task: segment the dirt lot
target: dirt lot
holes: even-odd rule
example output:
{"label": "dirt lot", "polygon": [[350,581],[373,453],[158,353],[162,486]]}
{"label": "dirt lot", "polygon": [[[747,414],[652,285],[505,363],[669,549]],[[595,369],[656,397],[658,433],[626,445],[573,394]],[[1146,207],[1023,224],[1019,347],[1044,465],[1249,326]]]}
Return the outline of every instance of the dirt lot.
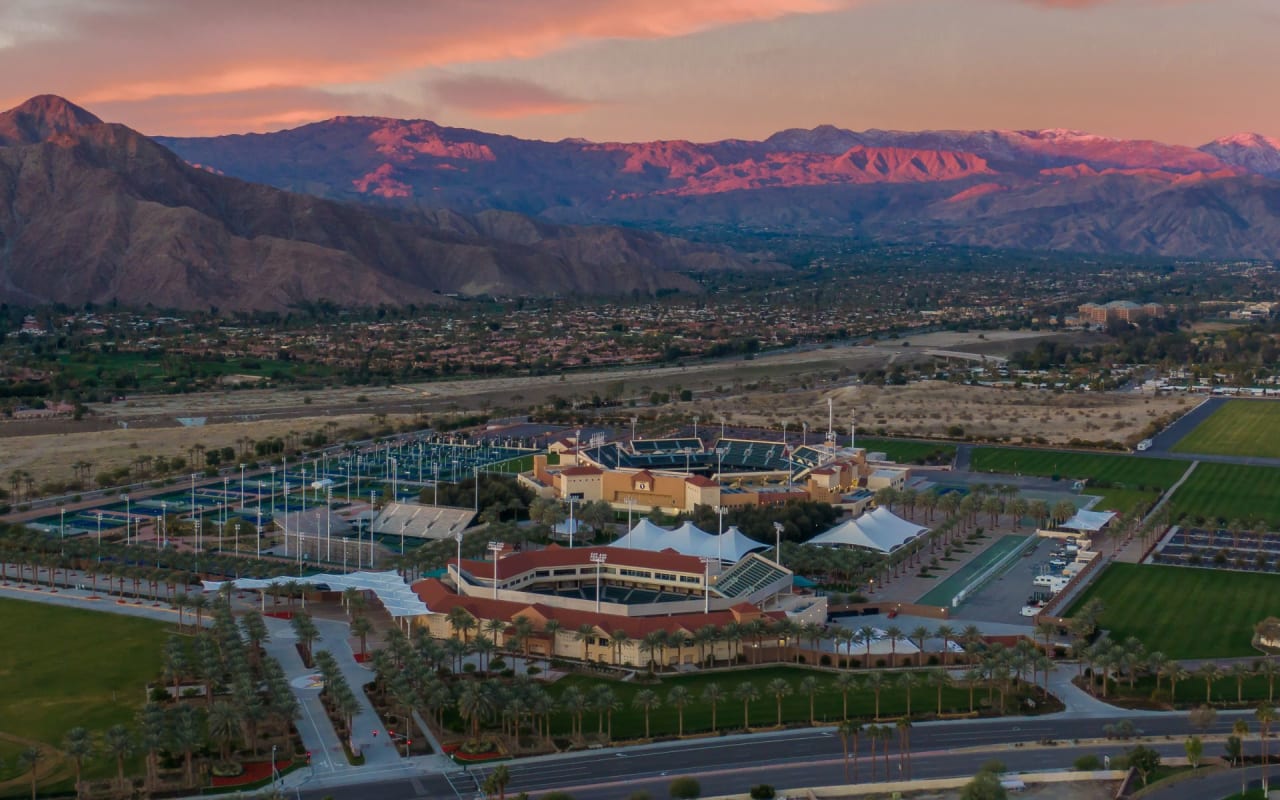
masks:
{"label": "dirt lot", "polygon": [[[1067,395],[929,384],[884,389],[846,386],[855,372],[907,358],[923,358],[925,349],[1001,354],[1028,347],[1046,335],[1023,332],[942,333],[911,337],[909,347],[896,340],[869,345],[806,349],[765,355],[753,360],[732,360],[678,367],[648,367],[554,376],[460,380],[375,387],[337,387],[319,390],[230,390],[189,395],[156,395],[96,406],[87,420],[0,425],[0,476],[21,468],[32,472],[38,484],[50,479],[69,480],[75,461],[92,462],[91,474],[131,463],[138,455],[188,456],[188,448],[197,443],[209,447],[235,447],[242,436],[257,439],[317,429],[332,421],[343,427],[366,425],[373,414],[385,413],[393,426],[416,415],[455,411],[520,412],[553,396],[587,398],[594,392],[646,400],[650,392],[688,388],[716,396],[666,409],[686,418],[699,413],[706,423],[725,415],[733,424],[778,426],[787,418],[795,431],[803,418],[813,430],[826,429],[826,395],[835,399],[838,426],[847,431],[849,410],[856,409],[859,430],[915,435],[941,434],[954,424],[970,433],[1014,436],[1041,436],[1058,443],[1073,438],[1121,440],[1151,419],[1188,401],[1136,396]],[[207,417],[206,426],[180,427],[178,417]]]}
{"label": "dirt lot", "polygon": [[1042,437],[1051,443],[1064,444],[1074,438],[1087,441],[1122,440],[1141,431],[1149,422],[1167,413],[1190,410],[1193,400],[1183,397],[1153,397],[1149,395],[1066,393],[953,385],[942,382],[924,382],[898,387],[857,386],[805,391],[759,392],[698,403],[703,420],[718,420],[722,414],[733,424],[777,428],[786,420],[794,431],[802,420],[808,423],[811,431],[827,428],[826,398],[833,398],[838,432],[847,436],[850,413],[855,413],[859,433],[910,436],[944,436],[952,426],[959,426],[968,435],[992,438],[1006,437],[1015,444],[1025,437]]}

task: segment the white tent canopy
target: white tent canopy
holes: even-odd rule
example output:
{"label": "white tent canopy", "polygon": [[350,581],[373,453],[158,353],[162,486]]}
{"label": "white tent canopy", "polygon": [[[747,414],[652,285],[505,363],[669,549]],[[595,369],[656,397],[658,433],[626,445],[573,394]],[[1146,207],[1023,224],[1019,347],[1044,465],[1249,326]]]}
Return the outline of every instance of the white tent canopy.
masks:
{"label": "white tent canopy", "polygon": [[1077,511],[1072,518],[1063,523],[1061,527],[1072,530],[1087,532],[1096,532],[1101,530],[1115,518],[1116,513],[1107,511],[1091,511],[1082,509]]}
{"label": "white tent canopy", "polygon": [[892,552],[928,530],[895,515],[885,507],[880,507],[861,516],[847,521],[809,540],[806,544],[824,546],[847,546],[872,550],[883,553]]}
{"label": "white tent canopy", "polygon": [[728,563],[735,563],[753,551],[767,549],[768,546],[747,537],[737,527],[731,527],[721,535],[706,533],[689,522],[674,530],[664,529],[643,518],[625,535],[612,544],[613,548],[642,550],[656,552],[670,549],[687,556],[717,558]]}
{"label": "white tent canopy", "polygon": [[312,586],[323,585],[337,591],[349,588],[372,592],[391,615],[396,618],[429,614],[430,610],[395,571],[375,572],[364,571],[345,574],[320,574],[303,577],[282,576],[266,579],[241,578],[229,581],[202,581],[204,590],[217,592],[225,583],[240,589],[263,591],[274,585],[294,583]]}

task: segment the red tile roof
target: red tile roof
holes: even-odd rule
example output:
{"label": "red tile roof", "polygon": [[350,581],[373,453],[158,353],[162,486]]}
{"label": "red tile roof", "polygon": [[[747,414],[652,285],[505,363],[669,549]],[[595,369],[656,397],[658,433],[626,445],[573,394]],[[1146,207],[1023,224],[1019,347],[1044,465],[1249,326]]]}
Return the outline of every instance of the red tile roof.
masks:
{"label": "red tile roof", "polygon": [[763,612],[748,603],[740,603],[729,610],[645,617],[632,617],[558,608],[548,603],[525,603],[459,595],[438,579],[430,578],[415,583],[411,587],[433,613],[446,614],[454,607],[463,607],[478,620],[499,619],[512,622],[517,616],[524,615],[533,621],[555,619],[565,630],[574,630],[588,623],[607,634],[620,629],[637,641],[653,630],[693,632],[708,624],[722,627],[732,622],[742,622],[761,617],[771,621],[786,618],[783,612]]}
{"label": "red tile roof", "polygon": [[573,466],[559,470],[559,473],[566,476],[579,476],[600,475],[603,471],[597,467],[591,466]]}
{"label": "red tile roof", "polygon": [[695,475],[686,479],[686,482],[695,486],[705,488],[719,485],[718,482],[703,476]]}

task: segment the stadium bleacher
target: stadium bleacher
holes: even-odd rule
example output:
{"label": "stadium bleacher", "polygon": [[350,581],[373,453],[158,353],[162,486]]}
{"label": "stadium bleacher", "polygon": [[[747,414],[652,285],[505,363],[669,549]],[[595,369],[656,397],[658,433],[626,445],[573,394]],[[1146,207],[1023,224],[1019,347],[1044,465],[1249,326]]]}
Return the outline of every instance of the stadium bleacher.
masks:
{"label": "stadium bleacher", "polygon": [[752,593],[788,576],[785,570],[762,558],[748,557],[727,570],[715,584],[715,590],[725,597],[732,598],[747,597]]}

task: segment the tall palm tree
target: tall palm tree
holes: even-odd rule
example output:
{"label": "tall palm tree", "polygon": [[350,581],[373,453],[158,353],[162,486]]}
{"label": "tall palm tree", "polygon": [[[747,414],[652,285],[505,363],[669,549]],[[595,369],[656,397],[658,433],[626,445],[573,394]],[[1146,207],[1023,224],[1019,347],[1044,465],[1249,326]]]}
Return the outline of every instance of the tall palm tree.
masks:
{"label": "tall palm tree", "polygon": [[775,697],[776,707],[776,726],[782,727],[782,702],[783,698],[793,693],[793,687],[789,682],[782,678],[775,678],[766,685],[766,691]]}
{"label": "tall palm tree", "polygon": [[562,625],[557,619],[547,619],[543,626],[543,632],[548,637],[549,643],[549,647],[548,660],[555,657],[558,632],[562,629]]}
{"label": "tall palm tree", "polygon": [[744,730],[750,730],[749,715],[749,707],[751,702],[759,698],[759,692],[756,686],[749,681],[745,681],[735,686],[734,693],[735,698],[743,702],[744,723],[743,724]]}
{"label": "tall palm tree", "polygon": [[18,757],[18,761],[21,766],[30,773],[31,794],[32,800],[36,800],[37,794],[37,771],[38,765],[44,758],[44,753],[38,746],[33,745],[22,750]]}
{"label": "tall palm tree", "polygon": [[855,674],[847,672],[839,672],[834,679],[834,684],[837,690],[840,691],[842,698],[842,719],[847,721],[849,717],[848,710],[848,696],[851,691],[854,691],[860,687],[861,683]]}
{"label": "tall palm tree", "polygon": [[936,688],[937,707],[936,712],[939,717],[942,715],[942,697],[944,689],[952,684],[952,679],[950,673],[944,668],[937,668],[929,671],[927,678],[928,683]]}
{"label": "tall palm tree", "polygon": [[1264,796],[1269,795],[1269,758],[1267,745],[1270,726],[1276,719],[1275,709],[1268,703],[1259,705],[1255,711],[1255,718],[1258,722],[1263,766],[1262,786]]}
{"label": "tall palm tree", "polygon": [[857,640],[865,647],[865,659],[863,663],[864,668],[871,668],[871,645],[876,641],[877,633],[876,628],[869,626],[861,626],[856,632]]}
{"label": "tall palm tree", "polygon": [[504,620],[498,618],[494,618],[486,621],[483,626],[483,630],[491,639],[497,647],[501,648],[503,645],[505,632],[508,626]]}
{"label": "tall palm tree", "polygon": [[919,685],[919,678],[915,673],[909,672],[903,672],[898,678],[896,682],[897,686],[905,690],[906,700],[906,716],[910,718],[911,714],[912,696],[913,689]]}
{"label": "tall palm tree", "polygon": [[904,757],[906,766],[905,775],[909,781],[911,774],[910,745],[910,734],[911,724],[909,716],[900,718],[896,723],[899,740],[899,768],[900,774],[904,774],[903,769]]}
{"label": "tall palm tree", "polygon": [[63,749],[66,754],[72,758],[75,770],[75,789],[78,797],[82,791],[81,781],[83,764],[85,760],[92,757],[95,749],[92,735],[86,728],[78,726],[69,730],[65,736]]}
{"label": "tall palm tree", "polygon": [[645,739],[650,738],[650,714],[652,710],[660,706],[660,700],[656,692],[650,689],[642,689],[633,697],[632,706],[643,711],[645,730]]}
{"label": "tall palm tree", "polygon": [[874,714],[873,718],[878,720],[880,717],[880,701],[881,693],[888,681],[884,673],[879,671],[873,671],[867,675],[865,686],[873,692],[874,696]]}
{"label": "tall palm tree", "polygon": [[1213,683],[1221,677],[1221,672],[1217,664],[1213,662],[1205,662],[1195,671],[1196,677],[1205,681],[1206,693],[1206,703],[1212,703],[1211,695]]}
{"label": "tall palm tree", "polygon": [[904,636],[903,631],[898,626],[889,626],[886,630],[886,638],[889,640],[891,648],[891,657],[889,663],[891,667],[897,666],[896,649],[897,643],[903,640]]}
{"label": "tall palm tree", "polygon": [[595,636],[595,626],[590,623],[584,623],[579,626],[575,632],[575,640],[581,643],[582,649],[581,660],[586,664],[589,660],[589,646]]}
{"label": "tall palm tree", "polygon": [[683,716],[684,708],[692,701],[692,696],[688,689],[681,685],[677,685],[670,690],[667,695],[666,701],[668,705],[676,708],[678,717],[678,737],[683,737]]}
{"label": "tall palm tree", "polygon": [[[126,786],[125,769],[124,765],[126,760],[134,751],[134,740],[129,730],[124,725],[118,724],[108,729],[104,738],[106,749],[116,760],[117,768],[117,780],[120,787]],[[163,716],[160,715],[161,731],[163,730]]]}
{"label": "tall palm tree", "polygon": [[171,744],[175,750],[182,753],[184,757],[185,774],[187,786],[194,786],[195,782],[194,763],[194,753],[203,743],[204,739],[198,715],[190,706],[179,706],[175,711],[169,735]]}
{"label": "tall palm tree", "polygon": [[1242,703],[1242,695],[1243,683],[1248,677],[1253,677],[1255,673],[1252,665],[1242,662],[1234,662],[1229,669],[1230,676],[1235,679],[1237,687],[1237,703]]}
{"label": "tall palm tree", "polygon": [[809,722],[811,726],[816,725],[815,717],[814,702],[815,696],[819,689],[819,684],[816,678],[812,676],[806,676],[800,681],[799,686],[800,691],[808,697],[809,703]]}
{"label": "tall palm tree", "polygon": [[622,649],[630,640],[629,634],[624,630],[619,629],[612,632],[610,639],[614,655],[614,666],[621,666],[622,662]]}
{"label": "tall palm tree", "polygon": [[606,715],[608,722],[607,732],[598,722],[598,733],[605,735],[606,742],[612,741],[612,713],[620,709],[621,704],[613,690],[606,686],[596,686],[591,695],[591,705],[598,715]]}
{"label": "tall palm tree", "polygon": [[474,616],[462,606],[455,606],[447,613],[447,619],[452,629],[455,636],[461,634],[464,644],[467,640],[469,631],[475,630],[478,624]]}
{"label": "tall palm tree", "polygon": [[701,700],[711,705],[711,726],[713,734],[717,732],[717,712],[718,704],[724,700],[726,696],[721,686],[715,682],[711,682],[706,685],[701,694]]}
{"label": "tall palm tree", "polygon": [[478,739],[479,735],[481,720],[491,714],[495,707],[493,697],[485,688],[483,684],[472,682],[466,684],[458,696],[457,701],[458,711],[463,720],[470,723],[472,739]]}
{"label": "tall palm tree", "polygon": [[849,779],[849,759],[851,748],[853,753],[854,775],[853,781],[857,781],[858,749],[858,740],[863,728],[861,724],[845,719],[837,728],[842,744],[844,759],[844,776],[847,783]]}

